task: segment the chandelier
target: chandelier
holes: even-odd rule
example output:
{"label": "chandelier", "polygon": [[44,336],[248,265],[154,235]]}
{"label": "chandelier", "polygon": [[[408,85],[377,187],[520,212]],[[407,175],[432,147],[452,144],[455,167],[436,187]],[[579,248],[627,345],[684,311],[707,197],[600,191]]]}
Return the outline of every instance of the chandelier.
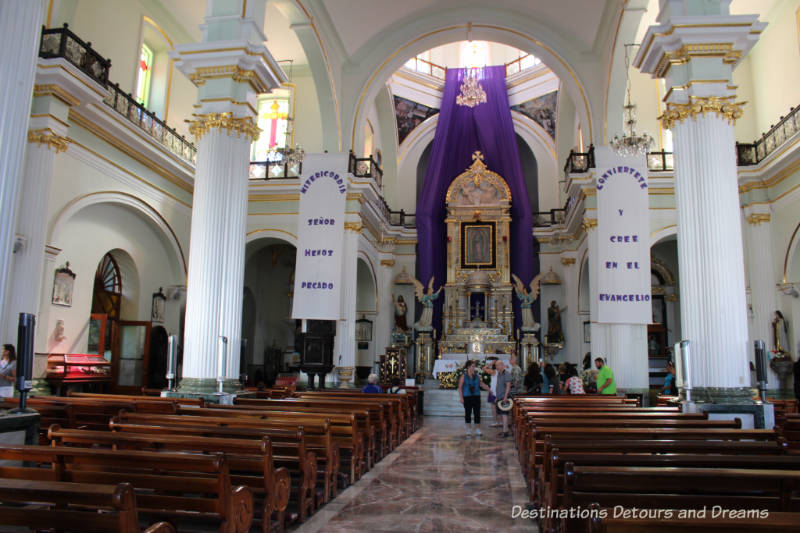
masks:
{"label": "chandelier", "polygon": [[487,101],[487,95],[474,75],[464,78],[460,87],[460,93],[456,98],[457,105],[466,106],[472,108]]}
{"label": "chandelier", "polygon": [[622,157],[629,157],[639,155],[646,155],[654,142],[652,137],[647,134],[637,134],[635,130],[638,116],[636,105],[631,102],[630,92],[631,88],[630,77],[630,62],[628,50],[628,46],[636,46],[632,44],[625,44],[625,51],[626,83],[626,102],[623,109],[624,133],[622,137],[615,135],[613,140],[609,140],[609,145],[616,154]]}

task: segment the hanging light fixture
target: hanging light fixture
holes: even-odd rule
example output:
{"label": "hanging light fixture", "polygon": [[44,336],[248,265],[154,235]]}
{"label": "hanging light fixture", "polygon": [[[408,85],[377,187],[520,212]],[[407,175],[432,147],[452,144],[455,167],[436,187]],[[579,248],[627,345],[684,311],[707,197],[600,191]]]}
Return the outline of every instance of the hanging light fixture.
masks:
{"label": "hanging light fixture", "polygon": [[[271,147],[267,155],[267,162],[284,163],[284,165],[272,165],[269,172],[275,177],[279,177],[284,174],[289,175],[300,175],[302,162],[305,154],[304,150],[298,142],[294,147],[288,146],[284,148]],[[293,138],[294,120],[294,116],[291,114],[286,117],[286,130],[285,134],[287,141]],[[293,79],[293,59],[281,61],[279,63],[289,62],[288,77],[289,84]],[[292,96],[297,97],[294,93]]]}
{"label": "hanging light fixture", "polygon": [[485,92],[474,74],[463,79],[460,89],[460,93],[456,98],[457,105],[466,106],[472,108],[487,101],[487,97]]}
{"label": "hanging light fixture", "polygon": [[630,76],[630,60],[628,50],[630,46],[637,46],[634,44],[625,44],[626,91],[626,102],[623,109],[624,133],[622,137],[615,135],[613,140],[609,140],[609,145],[616,154],[623,157],[629,157],[639,155],[646,155],[650,149],[654,141],[650,135],[645,133],[640,135],[636,133],[637,113],[636,105],[632,103],[630,93],[631,89]]}

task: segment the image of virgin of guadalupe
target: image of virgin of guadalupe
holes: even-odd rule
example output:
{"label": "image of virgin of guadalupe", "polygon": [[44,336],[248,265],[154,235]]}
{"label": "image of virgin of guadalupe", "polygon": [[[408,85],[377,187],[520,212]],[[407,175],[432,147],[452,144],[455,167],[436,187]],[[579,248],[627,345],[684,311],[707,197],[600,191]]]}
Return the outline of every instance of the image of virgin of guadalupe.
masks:
{"label": "image of virgin of guadalupe", "polygon": [[467,251],[467,264],[487,264],[492,263],[490,244],[490,227],[470,227],[468,232]]}

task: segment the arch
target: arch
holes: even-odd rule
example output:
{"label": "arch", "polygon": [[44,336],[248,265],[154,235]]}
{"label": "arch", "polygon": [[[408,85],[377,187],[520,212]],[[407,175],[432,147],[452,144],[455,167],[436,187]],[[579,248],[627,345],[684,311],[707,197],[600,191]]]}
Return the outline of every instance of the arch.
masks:
{"label": "arch", "polygon": [[48,233],[48,243],[54,243],[58,241],[67,222],[79,212],[88,207],[99,204],[121,205],[131,208],[136,212],[145,216],[159,231],[174,253],[174,257],[182,268],[184,276],[188,272],[186,259],[178,237],[165,218],[153,207],[139,198],[131,194],[117,191],[102,191],[85,195],[74,199],[59,212],[54,219]]}
{"label": "arch", "polygon": [[119,318],[122,320],[138,320],[141,297],[140,288],[141,285],[139,271],[132,256],[126,250],[119,248],[115,248],[107,252],[114,260],[118,269],[121,280],[121,295],[120,314]]}
{"label": "arch", "polygon": [[791,236],[787,249],[784,262],[783,277],[782,283],[787,283],[787,279],[794,279],[794,277],[800,275],[798,272],[790,271],[792,265],[790,262],[797,252],[797,248],[800,243],[800,223],[798,223]]}
{"label": "arch", "polygon": [[[578,74],[561,54],[555,51],[554,46],[538,39],[529,33],[530,29],[547,36],[551,31],[535,21],[522,17],[508,18],[518,24],[520,29],[494,24],[498,17],[497,9],[490,14],[480,14],[468,8],[449,9],[439,17],[415,18],[396,25],[390,34],[382,33],[379,38],[382,44],[392,43],[393,52],[387,57],[380,56],[378,50],[386,48],[373,40],[367,43],[354,56],[354,63],[365,66],[362,72],[367,79],[356,90],[360,92],[352,106],[351,145],[357,146],[364,141],[358,138],[361,125],[366,116],[366,104],[372,101],[394,72],[400,68],[408,58],[440,45],[463,40],[467,27],[471,29],[474,39],[502,43],[533,54],[541,59],[561,79],[563,87],[574,101],[582,124],[588,124],[589,140],[593,143],[594,131],[588,94]],[[439,21],[438,27],[430,27],[420,31],[420,19],[430,26]],[[551,42],[559,40],[558,36],[551,36]],[[462,20],[473,20],[468,25]],[[568,44],[560,48],[569,50]]]}
{"label": "arch", "polygon": [[578,304],[577,306],[578,312],[590,312],[590,303],[591,297],[590,293],[591,289],[590,283],[588,249],[583,251],[584,252],[579,263],[580,267],[578,281]]}
{"label": "arch", "polygon": [[656,244],[671,237],[677,237],[677,224],[673,224],[661,228],[655,231],[650,233],[650,249]]}
{"label": "arch", "polygon": [[675,286],[675,275],[665,262],[655,257],[651,257],[651,270],[657,274],[663,281],[662,284],[666,286]]}
{"label": "arch", "polygon": [[[379,301],[378,285],[374,267],[371,258],[364,252],[359,250],[357,264],[357,283],[356,312],[360,313],[364,312],[377,313],[380,308]],[[374,302],[374,309],[366,309],[364,306]],[[362,297],[360,293],[362,289],[368,292]],[[375,298],[369,298],[371,292]]]}
{"label": "arch", "polygon": [[300,0],[274,0],[274,4],[283,15],[289,20],[291,29],[295,31],[308,61],[317,94],[317,100],[322,119],[323,149],[333,152],[342,151],[342,133],[340,109],[331,59],[312,15]]}

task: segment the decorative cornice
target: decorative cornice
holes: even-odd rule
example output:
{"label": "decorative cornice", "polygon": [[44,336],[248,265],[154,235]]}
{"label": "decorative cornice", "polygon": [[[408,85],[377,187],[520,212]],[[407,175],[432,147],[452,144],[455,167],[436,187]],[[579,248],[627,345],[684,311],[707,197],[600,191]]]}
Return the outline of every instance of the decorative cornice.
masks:
{"label": "decorative cornice", "polygon": [[345,231],[351,231],[357,233],[361,233],[365,225],[361,222],[345,222],[344,227]]}
{"label": "decorative cornice", "polygon": [[44,84],[40,85],[34,85],[34,97],[53,96],[61,100],[69,106],[76,106],[80,104],[80,100],[74,96],[68,93],[65,89],[58,85],[54,84]]}
{"label": "decorative cornice", "polygon": [[188,76],[194,85],[198,87],[204,85],[207,80],[214,79],[231,78],[234,82],[249,83],[257,93],[269,92],[269,88],[265,87],[258,78],[254,70],[243,69],[237,65],[226,65],[220,66],[197,67],[195,71]]}
{"label": "decorative cornice", "polygon": [[749,224],[754,225],[758,225],[764,223],[770,222],[772,216],[768,213],[751,213],[746,219]]}
{"label": "decorative cornice", "polygon": [[584,218],[581,224],[582,228],[587,232],[596,227],[598,223],[597,219],[585,218]]}
{"label": "decorative cornice", "polygon": [[199,141],[206,132],[213,128],[225,129],[229,135],[234,132],[238,137],[243,134],[248,137],[253,141],[258,139],[260,131],[252,117],[234,117],[231,112],[225,112],[221,113],[195,114],[196,119],[189,122],[189,130]]}
{"label": "decorative cornice", "polygon": [[707,97],[693,97],[692,101],[686,104],[668,103],[664,114],[658,117],[664,128],[669,129],[677,122],[681,122],[688,117],[694,119],[699,115],[704,115],[707,113],[714,113],[723,118],[727,119],[729,123],[733,124],[736,120],[742,116],[742,107],[746,102],[735,103],[727,101],[727,98],[722,98],[714,96]]}
{"label": "decorative cornice", "polygon": [[669,302],[677,302],[679,298],[677,293],[672,293],[670,294],[665,295],[664,299]]}
{"label": "decorative cornice", "polygon": [[57,153],[66,151],[70,142],[68,138],[58,135],[48,128],[44,129],[30,130],[28,132],[28,141],[32,143],[37,143],[40,145],[47,145],[48,148],[54,148]]}
{"label": "decorative cornice", "polygon": [[380,265],[382,266],[389,267],[393,267],[395,264],[395,260],[393,259],[385,259],[380,261]]}
{"label": "decorative cornice", "polygon": [[576,263],[576,259],[572,257],[562,257],[560,260],[562,265],[566,266],[570,265],[574,265]]}
{"label": "decorative cornice", "polygon": [[723,63],[735,65],[742,58],[742,51],[734,49],[733,43],[689,43],[674,51],[666,51],[659,60],[654,75],[657,77],[663,77],[672,65],[679,64],[684,64],[694,57],[721,57]]}

